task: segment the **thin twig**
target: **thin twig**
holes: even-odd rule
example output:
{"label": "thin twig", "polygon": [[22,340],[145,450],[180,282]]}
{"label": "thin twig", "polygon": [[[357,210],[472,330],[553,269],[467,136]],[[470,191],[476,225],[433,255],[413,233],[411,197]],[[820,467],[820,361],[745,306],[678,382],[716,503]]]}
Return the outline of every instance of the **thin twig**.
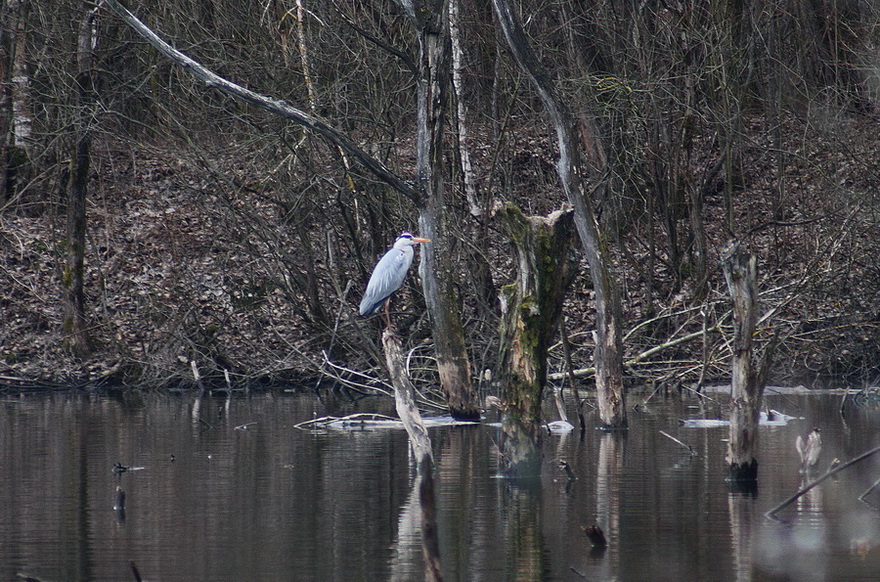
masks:
{"label": "thin twig", "polygon": [[[348,293],[352,286],[353,280],[348,280],[346,287],[340,294],[338,286],[335,284],[339,299],[339,306],[331,336],[327,349],[324,351],[325,361],[321,366],[319,370],[319,376],[315,388],[317,389],[323,379],[324,373],[324,366],[329,357],[332,352],[338,331],[340,321],[343,315],[343,311],[345,307],[345,303]],[[328,249],[333,247],[328,238]],[[328,255],[332,256],[332,252],[328,251]],[[333,262],[331,258],[330,262]]]}

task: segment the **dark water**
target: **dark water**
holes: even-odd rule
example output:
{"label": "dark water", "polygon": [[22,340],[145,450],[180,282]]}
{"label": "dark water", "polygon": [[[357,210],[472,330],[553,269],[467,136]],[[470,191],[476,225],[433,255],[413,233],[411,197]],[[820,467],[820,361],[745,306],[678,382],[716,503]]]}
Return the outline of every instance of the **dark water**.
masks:
{"label": "dark water", "polygon": [[[0,396],[0,581],[27,575],[43,580],[133,580],[132,561],[145,580],[421,580],[421,541],[406,438],[402,430],[305,432],[292,426],[312,417],[382,408],[380,399],[367,399],[356,405],[320,402],[312,395],[264,395],[205,399],[197,409],[193,395],[132,394],[124,398],[73,393]],[[880,580],[880,513],[857,498],[880,477],[880,460],[871,459],[828,480],[780,514],[788,523],[771,522],[763,513],[796,491],[801,483],[794,439],[814,425],[822,427],[821,473],[835,456],[844,461],[880,444],[880,410],[850,408],[844,420],[839,413],[840,395],[767,396],[769,406],[804,419],[783,427],[763,427],[759,489],[755,498],[729,492],[723,459],[727,428],[697,429],[680,427],[678,419],[717,412],[713,403],[701,411],[693,401],[653,399],[630,415],[631,429],[625,439],[589,431],[546,438],[543,478],[531,484],[498,478],[494,428],[487,426],[431,428],[436,463],[438,520],[443,574],[449,580]],[[605,553],[592,552],[581,527],[599,523],[610,541]],[[565,459],[579,478],[571,484],[557,465]],[[659,432],[663,430],[695,448],[696,457]],[[114,510],[119,486],[126,492],[125,514]],[[115,464],[144,468],[115,475]],[[880,492],[866,498],[880,507]],[[631,405],[645,399],[633,393]]]}

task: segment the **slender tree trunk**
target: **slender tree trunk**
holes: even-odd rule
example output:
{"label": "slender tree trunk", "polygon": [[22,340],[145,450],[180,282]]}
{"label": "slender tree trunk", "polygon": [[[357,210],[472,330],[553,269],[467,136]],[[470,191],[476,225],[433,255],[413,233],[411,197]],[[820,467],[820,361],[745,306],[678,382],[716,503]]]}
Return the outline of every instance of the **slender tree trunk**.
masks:
{"label": "slender tree trunk", "polygon": [[90,163],[91,125],[94,119],[93,102],[93,49],[95,41],[93,24],[95,11],[91,10],[84,18],[79,28],[78,43],[75,106],[77,118],[76,123],[76,142],[70,164],[67,204],[67,257],[62,276],[62,286],[64,293],[64,314],[63,329],[68,345],[76,356],[82,358],[89,354],[90,347],[85,310],[84,275],[84,261],[86,242],[86,203]]}
{"label": "slender tree trunk", "polygon": [[472,216],[480,216],[482,212],[476,186],[476,181],[470,156],[467,119],[467,109],[465,100],[463,75],[464,65],[464,56],[460,38],[459,25],[459,0],[449,0],[450,39],[452,59],[452,86],[454,90],[456,107],[454,119],[459,165],[461,171],[464,193]]}
{"label": "slender tree trunk", "polygon": [[317,91],[311,70],[311,60],[309,54],[305,23],[306,11],[303,4],[304,0],[296,0],[296,28],[300,61],[302,68],[303,80],[306,86],[308,92],[309,108],[312,113],[318,112],[319,103]]}
{"label": "slender tree trunk", "polygon": [[556,129],[560,153],[557,168],[564,192],[574,209],[574,221],[589,264],[594,287],[597,325],[595,354],[596,380],[600,419],[607,428],[618,429],[627,427],[621,351],[620,301],[612,273],[605,243],[600,239],[599,228],[592,207],[592,198],[585,188],[579,142],[583,145],[589,164],[587,170],[598,185],[602,185],[605,161],[604,153],[591,120],[584,115],[579,126],[563,100],[558,97],[551,79],[544,74],[509,0],[492,0],[501,27],[516,60],[537,91]]}
{"label": "slender tree trunk", "polygon": [[[13,182],[10,170],[10,153],[12,122],[11,95],[9,89],[11,82],[12,32],[11,27],[0,25],[0,205],[12,198]],[[11,19],[8,3],[0,0],[0,23],[9,23]]]}
{"label": "slender tree trunk", "polygon": [[14,133],[14,146],[27,153],[27,158],[31,159],[33,115],[31,109],[31,87],[28,62],[27,43],[29,0],[10,0],[10,8],[14,16],[11,21],[15,23],[15,34],[13,43],[12,74],[12,102]]}
{"label": "slender tree trunk", "polygon": [[5,201],[13,198],[18,183],[27,182],[32,156],[32,122],[30,84],[27,49],[29,0],[9,0],[2,4],[0,11],[0,58],[0,138],[0,152],[2,156],[0,160],[0,201]]}
{"label": "slender tree trunk", "polygon": [[569,253],[573,230],[573,210],[556,211],[547,217],[526,217],[516,206],[508,205],[497,209],[496,215],[514,245],[518,267],[516,282],[501,288],[502,324],[499,363],[504,413],[500,448],[505,470],[513,474],[528,474],[540,467],[539,440],[540,434],[542,393],[546,382],[546,360],[550,341],[557,328],[572,269]]}
{"label": "slender tree trunk", "polygon": [[472,382],[472,375],[459,313],[459,297],[452,265],[452,246],[444,225],[443,134],[448,97],[449,75],[449,45],[448,8],[443,0],[435,0],[426,4],[400,1],[419,35],[420,54],[417,108],[417,163],[418,185],[423,197],[417,202],[420,233],[434,242],[424,247],[419,268],[427,306],[432,319],[435,350],[441,386],[445,394],[453,418],[479,420],[479,406]]}

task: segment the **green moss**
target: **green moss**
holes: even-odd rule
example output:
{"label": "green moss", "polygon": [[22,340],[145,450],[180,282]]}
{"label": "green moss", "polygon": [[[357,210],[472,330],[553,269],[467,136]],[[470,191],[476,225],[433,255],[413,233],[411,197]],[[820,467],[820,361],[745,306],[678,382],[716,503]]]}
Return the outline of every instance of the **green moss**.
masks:
{"label": "green moss", "polygon": [[62,271],[62,287],[67,290],[71,289],[73,285],[73,272],[69,265],[66,265]]}

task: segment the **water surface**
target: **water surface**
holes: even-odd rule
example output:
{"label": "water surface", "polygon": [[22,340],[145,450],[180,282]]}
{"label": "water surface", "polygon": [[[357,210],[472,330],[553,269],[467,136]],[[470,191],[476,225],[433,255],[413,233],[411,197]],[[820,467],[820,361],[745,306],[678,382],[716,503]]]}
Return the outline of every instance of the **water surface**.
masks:
{"label": "water surface", "polygon": [[[133,580],[132,562],[145,580],[421,580],[422,573],[419,519],[405,432],[401,430],[303,431],[293,425],[310,418],[392,408],[392,403],[374,397],[355,402],[291,393],[197,399],[191,394],[130,393],[117,396],[66,392],[2,396],[0,409],[0,581],[28,575],[41,580]],[[651,399],[631,413],[629,434],[621,438],[593,430],[545,437],[543,476],[528,483],[499,478],[495,428],[486,425],[430,428],[435,457],[441,559],[446,580],[877,580],[880,571],[880,513],[858,499],[880,476],[880,459],[871,459],[822,484],[781,513],[783,524],[762,515],[802,486],[794,440],[813,426],[822,427],[823,451],[816,474],[823,472],[834,457],[844,461],[880,444],[878,410],[853,406],[840,416],[841,395],[767,395],[768,405],[802,419],[781,427],[762,427],[759,488],[755,496],[734,493],[724,479],[725,428],[683,428],[678,419],[718,415],[723,396],[700,406],[693,399]],[[581,528],[600,524],[610,543],[604,553],[592,550]],[[557,465],[561,458],[569,463],[578,479],[571,482]],[[695,456],[660,432],[664,431],[692,447]],[[125,492],[124,512],[116,509],[118,487]],[[880,507],[880,492],[865,499]],[[645,395],[632,394],[630,404],[643,402]],[[133,469],[118,474],[117,464]]]}

